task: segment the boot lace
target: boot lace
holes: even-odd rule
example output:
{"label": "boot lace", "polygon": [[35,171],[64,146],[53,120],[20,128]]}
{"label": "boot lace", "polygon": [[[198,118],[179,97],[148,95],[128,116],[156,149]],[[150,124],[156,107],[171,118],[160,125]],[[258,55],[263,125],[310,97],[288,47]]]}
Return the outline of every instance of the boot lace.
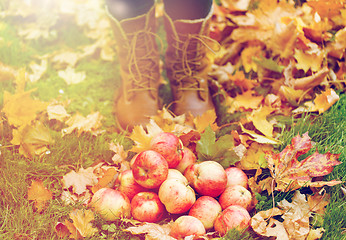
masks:
{"label": "boot lace", "polygon": [[174,39],[175,43],[174,47],[177,53],[178,57],[173,62],[173,73],[174,81],[175,85],[179,85],[178,90],[188,90],[205,91],[205,89],[199,87],[199,83],[205,80],[198,73],[205,68],[207,64],[203,64],[202,60],[206,57],[207,50],[215,54],[219,51],[220,47],[219,43],[215,40],[207,36],[196,34],[189,34],[186,36],[181,36]]}
{"label": "boot lace", "polygon": [[134,92],[141,91],[157,91],[156,87],[152,83],[157,81],[155,74],[158,68],[158,52],[155,39],[159,39],[161,47],[163,46],[161,38],[157,34],[152,32],[149,30],[141,30],[132,34],[128,34],[128,38],[131,39],[130,43],[127,47],[128,57],[128,68],[129,76],[128,80],[131,84],[132,88],[125,90],[124,95],[127,96]]}

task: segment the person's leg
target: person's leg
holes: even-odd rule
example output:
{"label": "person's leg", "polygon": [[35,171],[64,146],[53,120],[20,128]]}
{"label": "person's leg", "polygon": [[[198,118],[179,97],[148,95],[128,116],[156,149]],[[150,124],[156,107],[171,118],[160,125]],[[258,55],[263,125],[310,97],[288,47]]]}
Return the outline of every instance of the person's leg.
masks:
{"label": "person's leg", "polygon": [[166,13],[174,20],[179,19],[191,19],[189,20],[205,18],[208,14],[211,8],[213,1],[214,0],[163,0],[165,8]]}
{"label": "person's leg", "polygon": [[106,0],[106,4],[108,8],[108,10],[112,16],[118,20],[120,20],[128,18],[132,18],[146,13],[150,10],[154,3],[154,0]]}

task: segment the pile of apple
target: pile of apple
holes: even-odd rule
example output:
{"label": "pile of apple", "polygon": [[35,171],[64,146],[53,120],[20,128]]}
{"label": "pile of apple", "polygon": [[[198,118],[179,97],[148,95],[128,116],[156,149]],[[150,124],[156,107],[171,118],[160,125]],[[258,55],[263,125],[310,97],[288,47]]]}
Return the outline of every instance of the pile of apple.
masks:
{"label": "pile of apple", "polygon": [[172,214],[177,217],[172,226],[170,235],[178,240],[191,235],[199,236],[204,235],[208,230],[213,229],[223,236],[232,228],[244,229],[248,227],[251,218],[248,212],[252,205],[252,196],[248,188],[248,179],[246,175],[241,169],[234,167],[224,168],[218,163],[214,161],[197,162],[196,156],[190,149],[183,146],[179,138],[172,133],[164,132],[154,137],[150,144],[151,150],[142,151],[133,157],[130,164],[132,168],[119,173],[115,188],[103,188],[95,193],[90,203],[92,208],[105,220],[113,221],[119,218],[132,218],[144,222],[158,222],[168,213]]}

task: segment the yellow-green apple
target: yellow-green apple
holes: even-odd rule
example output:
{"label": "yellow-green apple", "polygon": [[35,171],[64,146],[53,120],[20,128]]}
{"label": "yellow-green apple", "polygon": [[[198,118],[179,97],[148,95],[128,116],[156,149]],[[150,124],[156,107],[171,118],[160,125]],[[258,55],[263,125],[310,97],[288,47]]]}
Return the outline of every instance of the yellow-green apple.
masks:
{"label": "yellow-green apple", "polygon": [[240,185],[234,185],[227,187],[224,192],[220,195],[219,200],[220,206],[221,204],[222,209],[226,209],[228,207],[232,205],[238,205],[243,207],[248,210],[250,209],[252,201],[252,197],[251,192],[242,186]]}
{"label": "yellow-green apple", "polygon": [[163,181],[165,181],[168,175],[168,164],[164,157],[159,153],[155,151],[151,150],[147,150],[139,153],[134,162],[132,168],[133,175],[136,182],[140,185],[144,187],[149,189],[153,189],[159,187]]}
{"label": "yellow-green apple", "polygon": [[127,195],[130,200],[139,192],[148,191],[148,189],[138,184],[135,180],[131,169],[126,169],[128,170],[125,170],[119,174],[116,181],[115,188],[121,192],[122,192]]}
{"label": "yellow-green apple", "polygon": [[225,171],[223,167],[218,163],[214,161],[203,161],[205,162],[196,163],[186,168],[184,175],[187,179],[191,185],[199,194],[207,196],[216,197],[220,195],[225,189],[227,184],[227,176]]}
{"label": "yellow-green apple", "polygon": [[131,213],[133,218],[139,221],[146,222],[156,222],[160,221],[165,213],[166,212],[165,207],[159,199],[158,195],[156,193],[152,192],[141,192],[137,194],[136,194],[131,201]]}
{"label": "yellow-green apple", "polygon": [[174,168],[178,165],[182,158],[182,148],[183,146],[181,141],[177,136],[172,133],[168,132],[161,132],[152,138],[150,145],[151,150],[153,150],[159,153],[165,158],[168,163],[169,168]]}
{"label": "yellow-green apple", "polygon": [[248,188],[248,178],[244,171],[237,167],[229,167],[225,169],[227,176],[228,181],[227,182],[227,187],[233,185],[240,185],[246,188]]}
{"label": "yellow-green apple", "polygon": [[227,208],[221,212],[221,214],[217,217],[215,221],[214,226],[215,231],[219,232],[221,236],[223,236],[230,230],[234,228],[241,230],[248,228],[250,224],[251,217],[246,209],[240,206],[234,205],[232,205]]}
{"label": "yellow-green apple", "polygon": [[179,214],[187,212],[192,206],[195,203],[196,199],[195,191],[185,182],[178,179],[168,179],[162,183],[159,189],[158,195],[161,202],[165,205],[167,212],[174,214]]}
{"label": "yellow-green apple", "polygon": [[195,154],[188,148],[187,147],[183,147],[182,154],[182,158],[178,165],[174,168],[178,170],[182,173],[184,173],[185,169],[189,166],[195,163],[197,159]]}
{"label": "yellow-green apple", "polygon": [[185,183],[188,184],[188,182],[184,175],[178,170],[176,169],[169,169],[167,179],[176,179],[180,180]]}
{"label": "yellow-green apple", "polygon": [[114,221],[120,218],[127,218],[131,216],[131,204],[129,198],[123,193],[117,190],[109,188],[101,188],[94,194],[91,200],[90,205],[94,212],[96,212],[99,216],[105,220],[110,221]]}
{"label": "yellow-green apple", "polygon": [[193,216],[200,220],[203,224],[206,230],[213,228],[214,223],[217,217],[221,212],[222,210],[221,206],[218,201],[214,198],[209,196],[203,196],[199,197],[191,208],[189,212],[189,216]]}
{"label": "yellow-green apple", "polygon": [[179,240],[184,239],[188,236],[193,236],[193,240],[196,237],[204,235],[206,231],[201,221],[198,219],[192,216],[187,215],[183,215],[176,219],[172,225],[169,235]]}

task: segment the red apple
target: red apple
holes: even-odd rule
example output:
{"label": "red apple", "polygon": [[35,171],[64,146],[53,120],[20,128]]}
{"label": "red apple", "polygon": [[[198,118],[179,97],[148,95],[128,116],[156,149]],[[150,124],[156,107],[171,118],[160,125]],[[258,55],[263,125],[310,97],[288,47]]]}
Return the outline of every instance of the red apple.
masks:
{"label": "red apple", "polygon": [[183,146],[181,141],[177,136],[172,133],[168,132],[161,132],[152,138],[151,143],[150,141],[151,150],[153,150],[159,153],[165,158],[168,163],[169,168],[174,168],[178,165],[182,158],[182,148]]}
{"label": "red apple", "polygon": [[235,167],[230,167],[225,169],[227,176],[228,181],[227,183],[227,187],[233,185],[240,185],[246,188],[248,188],[248,178],[246,174],[239,168]]}
{"label": "red apple", "polygon": [[164,157],[160,154],[155,151],[151,150],[147,150],[139,153],[134,162],[132,170],[135,181],[140,185],[146,188],[151,189],[159,187],[163,181],[165,181],[168,175],[168,164]]}
{"label": "red apple", "polygon": [[176,219],[171,228],[170,235],[171,236],[179,240],[183,239],[188,236],[194,236],[196,237],[204,235],[206,231],[201,221],[198,219],[192,216],[184,215]]}
{"label": "red apple", "polygon": [[220,195],[225,189],[227,184],[227,176],[225,171],[223,167],[218,163],[214,161],[205,161],[200,163],[196,163],[186,168],[184,175],[187,179],[191,185],[199,194],[207,196],[216,197]]}
{"label": "red apple", "polygon": [[116,183],[116,189],[123,193],[127,195],[130,200],[132,200],[132,199],[137,193],[147,191],[148,189],[138,184],[135,180],[131,168],[120,173],[117,178]]}
{"label": "red apple", "polygon": [[195,217],[200,220],[203,224],[206,230],[212,229],[215,221],[215,220],[222,210],[221,206],[218,201],[214,198],[209,196],[201,196],[201,197],[197,199],[195,203],[191,208],[189,212],[189,215]]}
{"label": "red apple", "polygon": [[186,178],[179,170],[175,169],[169,169],[167,179],[177,179],[187,184],[188,184],[188,182]]}
{"label": "red apple", "polygon": [[140,192],[134,196],[131,202],[131,213],[133,218],[139,221],[146,222],[157,222],[161,220],[165,212],[166,212],[165,207],[159,199],[158,195],[156,193],[152,192]]}
{"label": "red apple", "polygon": [[185,147],[183,147],[182,154],[182,158],[178,165],[174,168],[180,171],[182,173],[184,173],[185,169],[189,166],[195,163],[197,159],[195,155],[189,148]]}
{"label": "red apple", "polygon": [[223,236],[230,230],[234,228],[237,228],[238,230],[242,230],[247,228],[250,224],[251,217],[246,209],[240,206],[234,205],[233,205],[222,211],[222,212],[216,219],[214,225],[215,230],[220,233],[221,236]]}
{"label": "red apple", "polygon": [[250,209],[252,201],[252,197],[251,192],[242,186],[238,185],[233,185],[231,186],[226,188],[224,192],[220,195],[219,200],[220,206],[221,204],[222,209],[226,209],[228,207],[232,205],[238,205],[243,207],[248,210]]}
{"label": "red apple", "polygon": [[196,202],[196,198],[194,190],[186,183],[177,179],[168,179],[162,183],[159,189],[158,195],[161,202],[165,205],[166,209],[169,213],[175,214],[179,214],[187,212],[192,206]]}
{"label": "red apple", "polygon": [[109,188],[101,188],[94,194],[90,203],[90,207],[102,218],[107,221],[114,221],[120,218],[126,218],[131,216],[131,204],[129,198],[125,194],[120,192],[120,191]]}

